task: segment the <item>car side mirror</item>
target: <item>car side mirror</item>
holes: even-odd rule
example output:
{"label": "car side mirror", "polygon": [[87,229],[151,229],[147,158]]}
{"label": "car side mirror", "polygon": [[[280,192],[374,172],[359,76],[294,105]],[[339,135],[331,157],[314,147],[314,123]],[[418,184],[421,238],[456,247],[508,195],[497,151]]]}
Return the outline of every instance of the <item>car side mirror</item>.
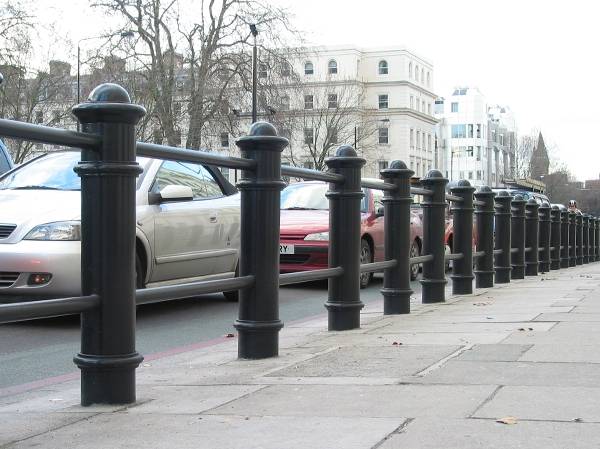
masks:
{"label": "car side mirror", "polygon": [[189,201],[193,200],[193,192],[190,186],[172,185],[167,185],[161,189],[158,195],[160,199],[160,202],[181,201]]}
{"label": "car side mirror", "polygon": [[375,213],[376,217],[380,217],[384,216],[384,212],[385,210],[384,206],[378,206],[376,209]]}

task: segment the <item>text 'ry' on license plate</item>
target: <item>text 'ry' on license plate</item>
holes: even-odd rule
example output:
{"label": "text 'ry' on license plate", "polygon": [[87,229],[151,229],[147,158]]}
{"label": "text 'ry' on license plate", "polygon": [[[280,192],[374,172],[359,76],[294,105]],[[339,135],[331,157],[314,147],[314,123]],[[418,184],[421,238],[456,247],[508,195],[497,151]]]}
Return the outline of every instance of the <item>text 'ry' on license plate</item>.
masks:
{"label": "text 'ry' on license plate", "polygon": [[295,254],[294,249],[294,245],[284,244],[280,244],[280,254]]}

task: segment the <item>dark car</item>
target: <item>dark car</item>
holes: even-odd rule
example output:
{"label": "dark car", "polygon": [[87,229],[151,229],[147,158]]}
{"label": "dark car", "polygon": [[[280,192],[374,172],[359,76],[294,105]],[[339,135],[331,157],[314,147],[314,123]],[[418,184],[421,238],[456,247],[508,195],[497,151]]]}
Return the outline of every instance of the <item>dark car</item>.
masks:
{"label": "dark car", "polygon": [[4,144],[0,138],[0,175],[12,169],[13,167],[13,162],[9,152],[7,148]]}

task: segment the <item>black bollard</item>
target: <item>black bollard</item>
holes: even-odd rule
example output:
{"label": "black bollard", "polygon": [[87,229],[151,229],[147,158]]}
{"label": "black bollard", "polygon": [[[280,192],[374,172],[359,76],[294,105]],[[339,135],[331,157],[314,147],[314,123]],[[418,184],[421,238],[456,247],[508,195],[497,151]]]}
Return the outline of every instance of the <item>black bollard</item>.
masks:
{"label": "black bollard", "polygon": [[539,266],[538,265],[539,272],[545,273],[550,270],[551,252],[551,220],[550,213],[551,211],[549,203],[543,202],[538,210],[539,224]]}
{"label": "black bollard", "polygon": [[81,160],[74,170],[81,178],[81,259],[83,295],[97,294],[100,298],[100,307],[81,314],[81,351],[73,360],[81,371],[81,404],[85,406],[93,404],[128,404],[136,401],[135,371],[143,358],[135,349],[135,270],[136,178],[143,170],[136,161],[135,124],[146,114],[143,107],[132,104],[126,90],[116,84],[102,84],[92,91],[87,102],[73,107],[73,113],[81,124],[83,132],[101,135],[102,142],[99,152],[81,150]]}
{"label": "black bollard", "polygon": [[561,227],[561,243],[560,268],[568,268],[570,265],[570,225],[570,219],[569,212],[566,207],[560,205]]}
{"label": "black bollard", "polygon": [[451,206],[453,221],[453,252],[462,254],[462,257],[454,260],[451,277],[452,281],[452,294],[456,295],[473,293],[473,281],[474,277],[473,270],[473,194],[475,190],[467,180],[460,180],[455,187],[451,188],[451,193],[456,196],[462,198],[462,201],[452,201]]}
{"label": "black bollard", "polygon": [[553,205],[550,211],[551,230],[550,235],[551,236],[550,241],[551,248],[550,255],[550,270],[556,270],[560,269],[561,243],[562,234],[561,227],[561,211],[557,205]]}
{"label": "black bollard", "polygon": [[517,194],[512,201],[511,240],[511,251],[512,255],[511,264],[512,266],[511,279],[524,279],[525,275],[525,208],[526,202],[521,195]]}
{"label": "black bollard", "polygon": [[576,265],[583,265],[583,216],[581,212],[577,210],[576,215]]}
{"label": "black bollard", "polygon": [[240,276],[253,276],[255,280],[253,286],[240,290],[238,319],[233,323],[239,334],[238,349],[238,357],[244,359],[259,359],[277,356],[279,347],[278,336],[283,324],[279,317],[279,263],[280,193],[285,184],[281,179],[281,153],[288,143],[287,139],[278,136],[274,126],[265,122],[256,122],[251,127],[248,135],[237,139],[236,144],[240,149],[242,157],[256,161],[256,170],[244,170],[237,185],[241,193],[241,219],[239,272]]}
{"label": "black bollard", "polygon": [[597,217],[595,220],[595,247],[596,245],[595,254],[595,261],[600,261],[600,218]]}
{"label": "black bollard", "polygon": [[495,283],[509,283],[511,278],[512,265],[511,264],[512,257],[511,250],[511,232],[512,212],[511,207],[512,197],[505,191],[500,191],[495,198],[495,242],[494,247],[499,253],[495,255]]}
{"label": "black bollard", "polygon": [[577,242],[576,238],[577,234],[576,217],[576,213],[573,211],[569,211],[569,267],[573,267],[576,266],[576,260]]}
{"label": "black bollard", "polygon": [[484,203],[475,205],[476,233],[476,251],[485,253],[475,260],[475,270],[476,288],[486,288],[493,287],[494,283],[494,193],[488,186],[481,186],[474,195],[476,200]]}
{"label": "black bollard", "polygon": [[583,260],[583,264],[589,264],[589,244],[590,240],[589,236],[590,226],[589,228],[590,222],[590,215],[586,214],[583,214],[582,219],[583,243],[583,252],[582,256]]}
{"label": "black bollard", "polygon": [[445,302],[445,286],[447,282],[445,275],[444,243],[446,202],[445,195],[445,187],[448,181],[439,170],[430,170],[421,181],[424,187],[433,193],[425,196],[422,203],[423,211],[423,255],[432,255],[433,259],[423,263],[422,283],[422,303],[428,303]]}
{"label": "black bollard", "polygon": [[596,261],[596,228],[597,224],[596,217],[592,216],[590,218],[590,255],[589,259],[590,263]]}
{"label": "black bollard", "polygon": [[412,197],[410,191],[410,179],[414,172],[406,167],[405,163],[401,161],[392,161],[387,169],[381,170],[381,175],[386,183],[394,184],[397,188],[392,191],[386,191],[383,200],[384,205],[385,253],[385,260],[397,260],[396,266],[384,270],[383,288],[381,290],[384,300],[384,315],[397,314],[410,314],[410,297],[413,292],[410,286],[410,255],[411,233],[410,229]]}
{"label": "black bollard", "polygon": [[329,279],[328,288],[328,299],[325,305],[328,311],[328,330],[348,330],[360,327],[360,311],[364,305],[360,299],[360,255],[361,233],[361,200],[364,194],[361,188],[361,169],[365,163],[364,159],[358,157],[356,152],[351,146],[341,146],[337,149],[335,157],[327,158],[326,163],[331,172],[343,175],[345,180],[340,184],[330,183],[330,189],[326,195],[329,200],[330,237],[329,242],[329,267],[343,267],[343,275]]}

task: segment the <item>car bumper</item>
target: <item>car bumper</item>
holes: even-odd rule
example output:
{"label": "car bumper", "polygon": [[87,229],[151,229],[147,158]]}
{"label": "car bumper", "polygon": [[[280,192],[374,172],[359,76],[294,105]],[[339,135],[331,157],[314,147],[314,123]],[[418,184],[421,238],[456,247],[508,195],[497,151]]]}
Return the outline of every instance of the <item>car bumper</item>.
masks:
{"label": "car bumper", "polygon": [[282,273],[314,270],[328,268],[328,241],[323,241],[306,243],[295,241],[281,241],[281,245],[294,245],[294,254],[280,254],[280,272]]}
{"label": "car bumper", "polygon": [[[81,268],[80,241],[22,241],[15,244],[0,244],[0,303],[77,296],[81,295],[81,287],[80,272]],[[31,275],[36,273],[51,274],[51,278],[47,283],[40,285],[30,285],[29,280]]]}

